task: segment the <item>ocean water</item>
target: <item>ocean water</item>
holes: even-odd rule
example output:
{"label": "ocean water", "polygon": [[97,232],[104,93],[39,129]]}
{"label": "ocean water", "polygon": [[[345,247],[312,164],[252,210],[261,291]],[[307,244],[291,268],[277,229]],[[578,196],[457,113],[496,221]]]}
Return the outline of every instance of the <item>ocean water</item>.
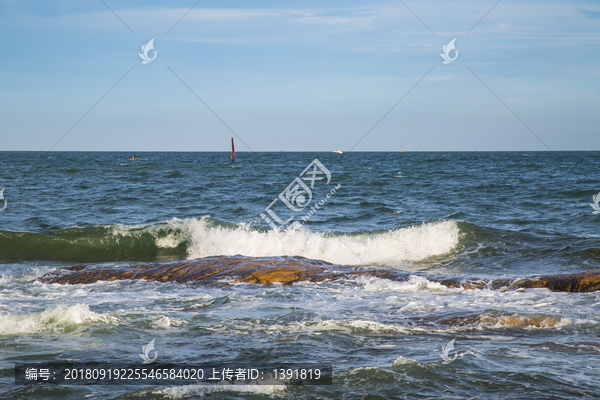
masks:
{"label": "ocean water", "polygon": [[[352,153],[237,153],[237,163],[231,164],[227,153],[138,153],[138,161],[127,161],[132,154],[91,152],[0,152],[0,185],[7,203],[0,215],[0,397],[4,399],[154,398],[159,399],[218,398],[382,399],[389,398],[557,399],[600,398],[600,293],[557,293],[546,289],[492,290],[451,289],[425,279],[428,274],[493,279],[600,269],[600,214],[593,214],[592,198],[600,189],[597,170],[600,152]],[[334,374],[333,386],[68,386],[14,385],[14,363],[62,361],[138,363],[142,347],[154,338],[160,361],[186,364],[209,360],[225,362],[332,362]],[[83,285],[42,284],[38,278],[57,269],[81,263],[130,264],[236,254],[251,256],[297,255],[343,265],[409,271],[413,276],[405,283],[365,277],[288,286],[239,283],[219,287],[137,281],[114,281]],[[280,217],[297,221],[275,232],[260,215],[316,158],[329,170],[332,179],[313,182],[311,205],[302,212],[293,212],[279,200],[271,208]],[[445,364],[440,351],[453,339],[457,358]],[[301,217],[335,187],[339,188],[304,222]]]}

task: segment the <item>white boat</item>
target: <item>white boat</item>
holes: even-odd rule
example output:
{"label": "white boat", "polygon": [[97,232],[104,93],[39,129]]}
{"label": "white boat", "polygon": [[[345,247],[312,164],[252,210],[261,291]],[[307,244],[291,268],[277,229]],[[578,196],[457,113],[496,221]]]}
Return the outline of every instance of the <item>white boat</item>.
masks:
{"label": "white boat", "polygon": [[344,153],[340,150],[335,150],[337,151],[333,151],[333,153],[342,154]]}

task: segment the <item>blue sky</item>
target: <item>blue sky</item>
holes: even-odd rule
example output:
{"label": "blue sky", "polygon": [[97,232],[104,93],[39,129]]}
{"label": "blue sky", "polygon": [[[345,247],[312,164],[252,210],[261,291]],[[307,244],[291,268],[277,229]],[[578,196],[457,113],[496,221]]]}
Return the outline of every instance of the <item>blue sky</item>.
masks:
{"label": "blue sky", "polygon": [[[547,150],[546,146],[497,98],[496,94],[551,150],[600,150],[600,3],[596,1],[522,1],[502,0],[490,11],[497,0],[485,1],[260,1],[203,0],[173,28],[197,1],[148,1],[104,0],[122,22],[100,0],[38,1],[0,0],[0,150],[50,150],[119,80],[123,78],[53,150],[60,151],[227,151],[232,132],[183,85],[174,72],[239,136],[236,147],[241,151],[328,151],[333,150],[376,151]],[[156,60],[144,66],[138,54],[142,45],[155,38]],[[442,46],[455,38],[458,57],[452,64],[442,65]],[[422,78],[407,96],[358,144],[359,139]],[[489,11],[487,16],[468,32]]]}

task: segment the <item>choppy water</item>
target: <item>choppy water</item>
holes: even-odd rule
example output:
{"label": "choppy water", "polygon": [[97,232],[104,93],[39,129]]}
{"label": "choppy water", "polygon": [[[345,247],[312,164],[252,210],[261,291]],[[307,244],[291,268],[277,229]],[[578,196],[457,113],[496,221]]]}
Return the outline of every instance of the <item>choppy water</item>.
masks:
{"label": "choppy water", "polygon": [[[449,289],[418,276],[422,272],[495,278],[582,271],[600,268],[600,214],[592,215],[592,196],[600,190],[596,167],[600,161],[600,152],[482,153],[238,153],[238,163],[230,164],[226,153],[138,153],[139,161],[128,162],[129,153],[59,153],[1,152],[0,157],[0,186],[8,203],[0,215],[0,394],[1,398],[189,398],[209,396],[213,398],[313,398],[336,399],[374,398],[598,398],[600,371],[600,293],[556,293],[543,289],[507,291]],[[93,386],[29,387],[13,385],[13,363],[62,360],[136,362],[142,346],[154,338],[162,361],[188,363],[200,360],[302,362],[330,361],[335,369],[333,387],[265,387],[219,388],[195,386],[160,388]],[[50,271],[83,262],[129,263],[238,254],[261,256],[298,255],[339,264],[402,269],[416,274],[408,283],[369,278],[344,281],[265,286],[238,284],[224,288],[149,282],[101,282],[89,285],[42,284],[35,279]],[[342,186],[305,224],[280,232],[272,231],[259,215],[316,157],[332,172],[330,185],[316,181],[312,201],[320,201],[334,184]],[[453,339],[461,357],[444,365],[439,350]],[[280,202],[275,212],[285,214]]]}

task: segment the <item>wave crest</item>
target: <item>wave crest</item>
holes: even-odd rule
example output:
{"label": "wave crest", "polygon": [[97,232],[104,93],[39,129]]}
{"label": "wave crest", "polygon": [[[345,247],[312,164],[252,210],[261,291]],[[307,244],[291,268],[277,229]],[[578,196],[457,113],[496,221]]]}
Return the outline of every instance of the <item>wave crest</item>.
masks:
{"label": "wave crest", "polygon": [[201,218],[176,219],[147,225],[129,226],[120,224],[65,228],[55,231],[37,233],[0,231],[0,260],[35,260],[73,262],[103,262],[137,260],[166,261],[224,255],[271,256],[301,256],[343,265],[374,265],[397,266],[449,253],[457,246],[459,239],[459,227],[456,221],[450,220],[433,222],[381,232],[340,233],[332,232],[313,232],[298,223],[282,231],[267,230],[247,223],[229,224],[221,223],[207,216]]}
{"label": "wave crest", "polygon": [[0,335],[10,335],[26,333],[33,333],[42,331],[61,332],[68,331],[71,327],[95,323],[117,323],[116,318],[108,315],[96,313],[90,310],[88,306],[84,304],[76,304],[68,307],[61,305],[36,313],[26,314],[12,314],[0,316]]}
{"label": "wave crest", "polygon": [[182,221],[190,235],[188,254],[191,258],[198,258],[219,255],[276,256],[289,255],[321,260],[343,265],[366,265],[377,264],[395,266],[404,262],[417,261],[451,252],[457,246],[459,239],[459,227],[455,221],[442,221],[391,230],[383,233],[338,234],[332,233],[315,233],[302,226],[293,226],[284,231],[259,231],[246,224],[241,224],[236,227],[209,226],[208,220],[204,217],[199,220],[190,220]]}

